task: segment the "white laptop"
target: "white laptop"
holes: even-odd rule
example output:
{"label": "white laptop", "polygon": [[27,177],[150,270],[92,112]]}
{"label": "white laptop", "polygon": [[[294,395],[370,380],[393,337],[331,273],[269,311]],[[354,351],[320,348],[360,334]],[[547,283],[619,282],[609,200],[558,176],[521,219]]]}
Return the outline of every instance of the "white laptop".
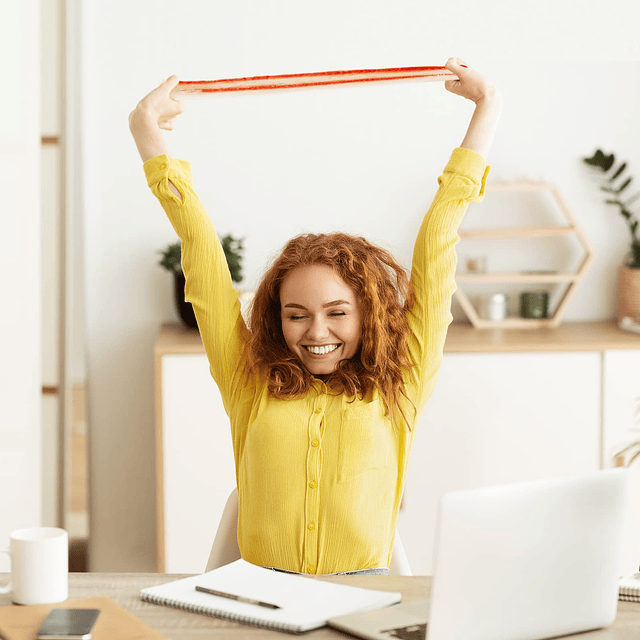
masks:
{"label": "white laptop", "polygon": [[579,476],[451,492],[442,496],[439,504],[434,552],[434,573],[430,600],[398,605],[379,610],[349,615],[329,620],[331,626],[356,636],[374,640],[404,639],[413,640],[537,640],[604,627],[612,623],[617,612],[620,546],[627,493],[627,473],[625,469],[612,469]]}

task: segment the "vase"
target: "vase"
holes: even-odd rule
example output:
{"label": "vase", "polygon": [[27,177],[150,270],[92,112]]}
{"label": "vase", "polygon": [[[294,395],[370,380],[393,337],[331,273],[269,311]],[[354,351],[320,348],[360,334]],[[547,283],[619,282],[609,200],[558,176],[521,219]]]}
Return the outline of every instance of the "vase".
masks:
{"label": "vase", "polygon": [[640,268],[632,268],[624,266],[619,268],[618,275],[618,294],[617,319],[620,320],[624,317],[630,317],[635,321],[640,320]]}
{"label": "vase", "polygon": [[174,296],[177,310],[183,323],[188,327],[197,329],[198,326],[193,308],[191,303],[185,301],[185,278],[184,274],[174,274],[174,282],[175,286],[174,291]]}

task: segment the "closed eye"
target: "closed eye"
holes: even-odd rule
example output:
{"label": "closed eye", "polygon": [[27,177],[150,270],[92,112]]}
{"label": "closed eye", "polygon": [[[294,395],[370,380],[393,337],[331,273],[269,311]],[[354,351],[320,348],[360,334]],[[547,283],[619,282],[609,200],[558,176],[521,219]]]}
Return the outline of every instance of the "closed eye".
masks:
{"label": "closed eye", "polygon": [[333,316],[344,316],[346,315],[345,312],[341,311],[335,311],[337,312],[332,312],[328,315]]}

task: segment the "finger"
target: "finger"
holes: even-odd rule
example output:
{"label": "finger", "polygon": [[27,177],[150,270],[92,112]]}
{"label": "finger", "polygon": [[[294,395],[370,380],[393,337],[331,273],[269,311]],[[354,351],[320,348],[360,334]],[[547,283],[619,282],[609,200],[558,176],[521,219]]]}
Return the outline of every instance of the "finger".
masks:
{"label": "finger", "polygon": [[460,73],[464,73],[463,69],[468,69],[468,66],[464,62],[464,61],[458,58],[449,58],[446,63],[445,66],[448,70],[455,74],[459,76]]}
{"label": "finger", "polygon": [[460,95],[460,81],[458,80],[447,80],[449,81],[445,81],[444,85],[445,89],[457,95]]}
{"label": "finger", "polygon": [[173,101],[173,112],[177,115],[183,113],[185,109],[185,105],[183,101],[178,99],[173,98],[170,94],[169,98]]}
{"label": "finger", "polygon": [[179,82],[179,79],[177,75],[172,75],[162,84],[164,84],[166,89],[170,92],[176,87]]}

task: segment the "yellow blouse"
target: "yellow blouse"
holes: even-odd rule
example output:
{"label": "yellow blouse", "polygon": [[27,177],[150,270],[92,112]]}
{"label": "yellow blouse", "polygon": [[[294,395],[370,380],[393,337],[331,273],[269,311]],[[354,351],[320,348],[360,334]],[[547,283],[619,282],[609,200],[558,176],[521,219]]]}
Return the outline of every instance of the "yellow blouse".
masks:
{"label": "yellow blouse", "polygon": [[[376,390],[353,402],[343,395],[333,395],[319,378],[304,398],[283,401],[269,396],[266,378],[246,375],[243,346],[248,334],[223,253],[212,223],[194,191],[190,164],[164,155],[150,159],[143,165],[149,186],[160,201],[182,243],[182,265],[186,277],[185,298],[193,305],[212,374],[219,388],[231,426],[239,501],[238,543],[243,558],[254,564],[313,574],[320,574],[389,566],[415,424],[435,386],[448,324],[452,321],[450,306],[455,284],[457,230],[469,202],[482,199],[488,168],[479,154],[460,147],[454,151],[440,180],[438,192],[420,228],[415,245],[411,276],[418,297],[410,316],[412,334],[409,345],[414,365],[406,374],[406,393],[418,411],[405,410],[408,422],[400,416],[393,422],[384,415],[384,406]],[[169,179],[183,196],[182,200],[170,192]]]}

